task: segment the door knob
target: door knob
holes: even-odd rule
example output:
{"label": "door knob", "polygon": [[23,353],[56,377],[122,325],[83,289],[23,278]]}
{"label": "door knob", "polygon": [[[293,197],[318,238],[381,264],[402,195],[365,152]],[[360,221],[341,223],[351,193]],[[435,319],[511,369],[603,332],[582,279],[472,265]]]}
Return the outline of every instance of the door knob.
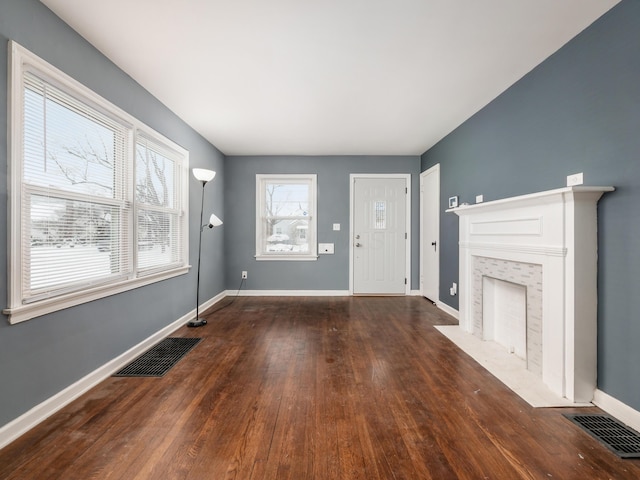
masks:
{"label": "door knob", "polygon": [[361,247],[361,244],[360,243],[356,243],[355,246],[356,247]]}
{"label": "door knob", "polygon": [[432,244],[430,245],[434,246],[434,250],[435,252],[436,248],[437,243],[438,242],[434,241],[430,243]]}

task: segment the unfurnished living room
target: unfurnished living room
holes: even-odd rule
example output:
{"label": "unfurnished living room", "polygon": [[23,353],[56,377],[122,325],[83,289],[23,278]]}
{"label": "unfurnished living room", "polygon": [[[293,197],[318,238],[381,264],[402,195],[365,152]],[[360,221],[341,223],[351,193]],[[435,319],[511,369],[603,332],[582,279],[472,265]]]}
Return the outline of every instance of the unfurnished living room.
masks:
{"label": "unfurnished living room", "polygon": [[640,34],[640,0],[331,0],[327,2],[184,0],[0,0],[0,224],[7,225],[0,241],[0,398],[0,479],[437,479],[640,479],[640,297],[636,286],[640,271]]}

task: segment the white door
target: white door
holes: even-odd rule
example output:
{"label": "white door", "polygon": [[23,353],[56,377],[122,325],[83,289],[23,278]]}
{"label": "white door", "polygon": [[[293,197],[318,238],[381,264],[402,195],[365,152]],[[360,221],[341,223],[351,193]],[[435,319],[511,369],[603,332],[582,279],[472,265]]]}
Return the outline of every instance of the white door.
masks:
{"label": "white door", "polygon": [[352,241],[353,279],[353,294],[405,294],[407,286],[407,240],[408,236],[407,223],[407,208],[408,182],[407,178],[377,178],[353,177]]}
{"label": "white door", "polygon": [[423,296],[434,302],[439,301],[439,241],[440,179],[439,164],[422,173],[420,177],[421,219],[421,290]]}

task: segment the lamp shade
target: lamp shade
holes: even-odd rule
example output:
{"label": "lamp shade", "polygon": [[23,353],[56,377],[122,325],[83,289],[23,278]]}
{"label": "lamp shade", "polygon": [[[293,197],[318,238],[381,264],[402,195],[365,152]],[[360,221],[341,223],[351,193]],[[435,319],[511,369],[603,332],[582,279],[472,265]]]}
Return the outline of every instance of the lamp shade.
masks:
{"label": "lamp shade", "polygon": [[209,226],[212,227],[217,227],[223,224],[223,221],[218,217],[214,214],[211,214],[209,221]]}
{"label": "lamp shade", "polygon": [[205,183],[210,181],[215,177],[216,173],[216,172],[211,170],[199,168],[193,168],[192,171],[195,178],[200,181]]}

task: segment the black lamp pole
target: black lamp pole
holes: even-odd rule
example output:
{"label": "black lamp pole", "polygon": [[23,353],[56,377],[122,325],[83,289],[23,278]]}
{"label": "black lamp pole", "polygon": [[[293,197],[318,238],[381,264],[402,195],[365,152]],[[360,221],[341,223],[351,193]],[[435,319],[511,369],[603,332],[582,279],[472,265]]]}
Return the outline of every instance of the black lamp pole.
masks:
{"label": "black lamp pole", "polygon": [[202,234],[204,226],[203,223],[204,192],[204,188],[207,182],[203,180],[202,183],[201,208],[199,228],[199,243],[198,256],[197,277],[196,300],[196,316],[194,320],[188,322],[187,327],[200,327],[206,325],[207,323],[206,319],[199,319],[199,292],[200,274],[201,254]]}

